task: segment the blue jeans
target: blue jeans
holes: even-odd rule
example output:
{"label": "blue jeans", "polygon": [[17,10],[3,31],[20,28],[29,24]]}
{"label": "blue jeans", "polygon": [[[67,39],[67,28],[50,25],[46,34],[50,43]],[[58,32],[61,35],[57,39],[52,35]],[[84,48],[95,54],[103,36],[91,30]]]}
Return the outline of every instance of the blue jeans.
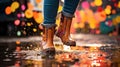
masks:
{"label": "blue jeans", "polygon": [[[44,0],[43,9],[44,20],[43,24],[55,24],[56,20],[57,13],[59,4],[59,0]],[[73,16],[79,2],[79,0],[66,0],[64,1],[63,10],[62,11],[65,16],[72,17]]]}

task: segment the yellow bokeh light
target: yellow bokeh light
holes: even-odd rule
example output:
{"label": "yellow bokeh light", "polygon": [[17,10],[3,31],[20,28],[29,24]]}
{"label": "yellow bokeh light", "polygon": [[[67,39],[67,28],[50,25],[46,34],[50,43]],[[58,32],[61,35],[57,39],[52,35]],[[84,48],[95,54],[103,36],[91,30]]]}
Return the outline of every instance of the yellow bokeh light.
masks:
{"label": "yellow bokeh light", "polygon": [[118,3],[118,8],[120,8],[120,0]]}
{"label": "yellow bokeh light", "polygon": [[33,17],[33,13],[32,10],[28,9],[25,11],[25,14],[26,18],[32,18]]}
{"label": "yellow bokeh light", "polygon": [[78,23],[74,23],[74,28],[78,28],[79,26],[79,24]]}
{"label": "yellow bokeh light", "polygon": [[79,24],[79,28],[84,28],[85,27],[85,23],[80,22]]}
{"label": "yellow bokeh light", "polygon": [[94,2],[96,6],[101,6],[102,4],[102,0],[95,0]]}
{"label": "yellow bokeh light", "polygon": [[96,28],[96,24],[99,23],[93,18],[89,18],[89,20],[88,21],[91,29],[95,29]]}
{"label": "yellow bokeh light", "polygon": [[15,12],[16,9],[19,8],[20,4],[16,1],[12,3],[11,6],[11,11],[14,12]]}
{"label": "yellow bokeh light", "polygon": [[80,10],[80,15],[81,21],[79,21],[83,23],[86,22],[87,18],[85,12],[86,11]]}
{"label": "yellow bokeh light", "polygon": [[36,23],[40,24],[41,22],[42,24],[43,19],[44,18],[35,18]]}
{"label": "yellow bokeh light", "polygon": [[28,21],[27,26],[31,26],[31,22],[30,24]]}
{"label": "yellow bokeh light", "polygon": [[43,32],[41,32],[40,35],[43,35]]}
{"label": "yellow bokeh light", "polygon": [[33,32],[36,32],[38,30],[35,28],[33,28]]}
{"label": "yellow bokeh light", "polygon": [[115,19],[117,23],[120,23],[120,16],[117,16]]}
{"label": "yellow bokeh light", "polygon": [[111,15],[111,10],[106,8],[104,11],[105,11],[105,13],[109,15],[110,13]]}
{"label": "yellow bokeh light", "polygon": [[119,23],[116,22],[116,18],[113,18],[112,21],[113,25],[117,25]]}
{"label": "yellow bokeh light", "polygon": [[33,15],[33,17],[37,24],[38,23],[39,24],[43,22],[43,18],[42,13],[40,13],[34,12]]}

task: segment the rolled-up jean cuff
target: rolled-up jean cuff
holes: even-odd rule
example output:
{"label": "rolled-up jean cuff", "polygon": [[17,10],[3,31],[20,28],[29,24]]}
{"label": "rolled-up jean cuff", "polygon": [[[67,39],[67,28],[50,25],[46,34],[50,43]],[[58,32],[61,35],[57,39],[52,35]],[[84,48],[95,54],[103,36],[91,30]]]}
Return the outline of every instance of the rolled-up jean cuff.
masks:
{"label": "rolled-up jean cuff", "polygon": [[58,25],[54,24],[41,24],[43,27],[48,28],[56,27]]}
{"label": "rolled-up jean cuff", "polygon": [[67,17],[71,18],[75,17],[74,14],[71,14],[67,12],[63,11],[62,10],[62,14]]}

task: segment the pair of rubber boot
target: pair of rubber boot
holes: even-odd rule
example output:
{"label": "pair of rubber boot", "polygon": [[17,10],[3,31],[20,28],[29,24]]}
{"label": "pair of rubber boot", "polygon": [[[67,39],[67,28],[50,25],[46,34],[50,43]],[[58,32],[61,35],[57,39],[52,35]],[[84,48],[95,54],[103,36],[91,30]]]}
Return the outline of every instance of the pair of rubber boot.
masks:
{"label": "pair of rubber boot", "polygon": [[59,27],[58,28],[55,33],[55,29],[56,25],[54,24],[45,24],[47,25],[43,24],[42,27],[43,25],[43,32],[42,41],[43,49],[42,53],[43,51],[43,55],[44,57],[53,58],[54,56],[56,51],[55,50],[53,42],[54,34],[58,37],[60,38],[64,45],[72,46],[76,46],[76,42],[70,38],[70,29],[72,21],[72,17],[67,17],[62,14],[61,13],[61,18]]}

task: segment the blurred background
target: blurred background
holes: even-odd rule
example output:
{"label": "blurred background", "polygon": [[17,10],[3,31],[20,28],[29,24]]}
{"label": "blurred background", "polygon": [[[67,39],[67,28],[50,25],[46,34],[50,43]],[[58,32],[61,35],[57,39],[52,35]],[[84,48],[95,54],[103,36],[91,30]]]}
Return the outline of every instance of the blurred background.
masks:
{"label": "blurred background", "polygon": [[[113,36],[118,36],[120,34],[119,29],[120,31],[120,25],[119,27],[120,21],[120,0],[80,0],[78,7],[75,13],[75,18],[73,19],[73,23],[71,29],[71,33],[75,34],[76,33],[94,34],[103,34]],[[16,37],[28,36],[41,35],[41,29],[39,27],[39,23],[40,25],[43,21],[42,8],[42,4],[43,0],[0,0],[0,36],[18,36]],[[58,15],[60,11],[61,13],[63,2],[65,1],[60,1],[59,9],[58,10]],[[58,26],[60,19],[59,14],[56,19],[57,20],[56,23]]]}
{"label": "blurred background", "polygon": [[[55,37],[54,44],[56,51],[55,59],[51,60],[45,60],[45,59],[41,57],[41,53],[40,52],[42,49],[41,40],[42,30],[40,26],[44,19],[43,18],[43,5],[42,7],[43,0],[0,0],[0,67],[120,67],[120,36],[119,38],[120,32],[120,0],[80,0],[79,4],[75,13],[75,17],[73,19],[71,29],[72,36],[75,40],[77,44],[77,46],[73,47],[64,46],[59,39]],[[56,24],[59,25],[60,19],[60,13],[62,10],[64,0],[58,0],[60,1],[58,10],[58,14],[56,18]]]}

